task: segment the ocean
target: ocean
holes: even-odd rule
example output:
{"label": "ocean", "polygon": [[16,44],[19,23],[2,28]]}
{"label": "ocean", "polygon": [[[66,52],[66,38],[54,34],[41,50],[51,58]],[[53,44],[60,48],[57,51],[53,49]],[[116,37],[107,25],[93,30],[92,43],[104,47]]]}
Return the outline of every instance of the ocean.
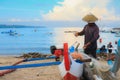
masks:
{"label": "ocean", "polygon": [[[50,54],[50,46],[54,45],[58,48],[63,48],[63,44],[67,42],[69,47],[75,43],[76,41],[80,43],[79,49],[82,49],[82,47],[84,43],[84,36],[75,37],[74,35],[75,31],[80,31],[83,29],[79,27],[41,27],[37,28],[32,27],[32,28],[30,27],[26,27],[28,28],[0,28],[0,55],[21,55],[25,53],[33,52],[37,52],[45,54]],[[111,33],[106,33],[100,32],[100,38],[102,39],[102,43],[101,44],[98,39],[98,48],[99,47],[103,46],[101,45],[106,45],[110,42],[112,42],[113,46],[116,47],[115,41],[118,41],[120,38],[120,37],[115,37],[115,34]],[[9,34],[10,31],[14,32],[16,34]]]}

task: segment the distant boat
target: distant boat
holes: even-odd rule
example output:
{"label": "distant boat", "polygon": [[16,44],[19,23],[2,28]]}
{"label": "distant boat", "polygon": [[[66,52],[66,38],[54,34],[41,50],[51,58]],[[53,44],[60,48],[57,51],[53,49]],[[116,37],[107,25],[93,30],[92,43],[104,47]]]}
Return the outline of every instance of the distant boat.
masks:
{"label": "distant boat", "polygon": [[111,31],[111,33],[120,33],[120,28],[113,28]]}
{"label": "distant boat", "polygon": [[78,31],[76,31],[64,31],[64,33],[74,33]]}
{"label": "distant boat", "polygon": [[115,35],[116,37],[120,37],[120,33],[116,33]]}
{"label": "distant boat", "polygon": [[7,31],[4,31],[0,33],[3,34],[7,34],[11,36],[20,36],[24,34],[19,34],[15,31],[11,30]]}
{"label": "distant boat", "polygon": [[9,33],[10,36],[14,36],[19,34],[15,32],[14,32]]}
{"label": "distant boat", "polygon": [[10,32],[3,31],[3,32],[0,33],[5,34],[9,33]]}
{"label": "distant boat", "polygon": [[4,31],[0,33],[4,34],[9,34],[14,32],[16,31],[10,30],[8,31]]}
{"label": "distant boat", "polygon": [[100,32],[106,33],[110,33],[111,31],[111,29],[109,28],[102,28],[101,27]]}
{"label": "distant boat", "polygon": [[4,31],[0,33],[4,34],[8,34],[13,32],[15,31],[10,30],[8,31]]}
{"label": "distant boat", "polygon": [[100,32],[107,33],[111,32],[110,31],[104,30],[100,30]]}

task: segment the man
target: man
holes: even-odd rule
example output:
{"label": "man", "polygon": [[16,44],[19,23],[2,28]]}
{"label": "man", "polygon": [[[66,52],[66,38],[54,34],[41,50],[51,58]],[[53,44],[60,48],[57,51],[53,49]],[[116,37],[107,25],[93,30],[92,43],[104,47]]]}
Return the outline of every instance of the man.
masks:
{"label": "man", "polygon": [[107,44],[108,52],[111,53],[112,53],[112,49],[110,48],[113,48],[112,43],[110,41],[108,45]]}
{"label": "man", "polygon": [[95,21],[99,20],[92,14],[89,14],[82,19],[88,23],[89,24],[85,25],[84,29],[80,32],[76,32],[75,34],[76,38],[78,36],[85,35],[84,44],[83,48],[85,53],[92,56],[92,57],[96,58],[96,53],[97,45],[97,41],[99,37],[99,29],[97,25],[96,26]]}
{"label": "man", "polygon": [[107,46],[108,50],[107,59],[110,59],[111,58],[112,50],[113,47],[111,42],[109,42],[109,44]]}

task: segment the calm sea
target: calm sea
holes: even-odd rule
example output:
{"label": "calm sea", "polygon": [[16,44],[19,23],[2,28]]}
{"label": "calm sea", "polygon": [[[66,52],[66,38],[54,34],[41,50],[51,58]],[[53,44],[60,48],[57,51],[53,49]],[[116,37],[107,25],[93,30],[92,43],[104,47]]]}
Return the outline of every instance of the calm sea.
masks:
{"label": "calm sea", "polygon": [[[34,52],[45,53],[49,54],[50,52],[50,46],[54,45],[58,48],[62,48],[63,47],[63,43],[68,43],[69,47],[75,42],[77,41],[81,43],[80,44],[79,48],[81,49],[84,43],[83,40],[84,42],[84,36],[76,37],[74,35],[74,31],[81,31],[82,28],[78,27],[41,27],[39,28],[0,28],[0,55],[22,55],[23,53]],[[112,42],[115,48],[116,46],[115,41],[118,41],[120,38],[120,37],[115,37],[115,34],[111,33],[100,33],[100,38],[102,38],[102,43],[99,43],[99,39],[98,42],[98,47],[102,46],[103,44],[107,45],[110,42]],[[8,33],[6,33],[10,31],[10,30],[15,32],[16,34],[11,35]]]}

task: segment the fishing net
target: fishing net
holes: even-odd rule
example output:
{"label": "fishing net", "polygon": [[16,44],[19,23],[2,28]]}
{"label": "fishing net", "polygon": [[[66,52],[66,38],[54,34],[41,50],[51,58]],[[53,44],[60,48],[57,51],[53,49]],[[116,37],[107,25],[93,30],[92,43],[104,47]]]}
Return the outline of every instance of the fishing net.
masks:
{"label": "fishing net", "polygon": [[[97,75],[102,78],[102,80],[117,80],[117,78],[115,77],[115,75],[110,71],[110,66],[104,65],[101,62],[100,65],[95,65],[95,67],[94,70]],[[100,65],[101,65],[101,66]]]}
{"label": "fishing net", "polygon": [[[106,63],[108,62],[102,61],[99,60],[99,61],[93,58],[92,57],[92,62],[90,63],[85,63],[86,67],[87,69],[88,67],[87,71],[88,69],[87,73],[88,71],[88,77],[90,78],[89,76],[93,75],[92,76],[91,79],[90,80],[95,80],[94,79],[96,80],[117,80],[116,75],[115,77],[114,73],[111,72],[111,67]],[[85,54],[83,55],[88,57],[90,57]],[[96,79],[94,76],[95,74],[97,77]],[[85,67],[84,66],[84,68],[85,68]],[[92,78],[95,78],[93,79]]]}

